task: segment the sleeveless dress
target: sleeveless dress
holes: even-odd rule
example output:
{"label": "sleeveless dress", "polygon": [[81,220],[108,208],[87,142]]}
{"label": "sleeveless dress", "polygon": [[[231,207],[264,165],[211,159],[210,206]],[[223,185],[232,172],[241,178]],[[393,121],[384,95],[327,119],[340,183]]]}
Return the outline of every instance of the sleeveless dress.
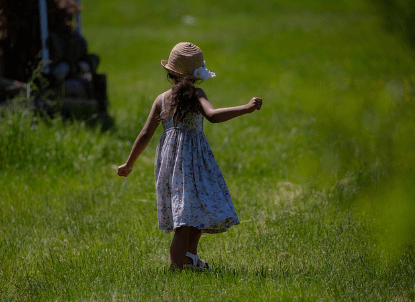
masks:
{"label": "sleeveless dress", "polygon": [[[162,123],[164,130],[157,147],[155,162],[155,180],[157,196],[159,229],[169,232],[181,226],[192,226],[206,233],[218,233],[223,232],[233,225],[240,224],[234,208],[228,188],[203,131],[203,116],[199,113],[187,113],[182,122],[174,123],[172,117],[167,117]],[[162,99],[162,115],[165,110],[164,93]]]}

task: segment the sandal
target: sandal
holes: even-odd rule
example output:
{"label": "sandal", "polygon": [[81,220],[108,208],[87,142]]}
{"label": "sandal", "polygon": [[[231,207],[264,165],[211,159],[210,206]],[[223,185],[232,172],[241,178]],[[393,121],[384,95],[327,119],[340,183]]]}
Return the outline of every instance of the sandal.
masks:
{"label": "sandal", "polygon": [[[187,251],[186,256],[192,260],[192,264],[186,264],[186,267],[193,268],[200,270],[206,270],[210,271],[211,269],[211,268],[208,263],[207,264],[204,260],[199,259],[198,255],[193,254]],[[200,265],[198,264],[199,260],[201,261]]]}

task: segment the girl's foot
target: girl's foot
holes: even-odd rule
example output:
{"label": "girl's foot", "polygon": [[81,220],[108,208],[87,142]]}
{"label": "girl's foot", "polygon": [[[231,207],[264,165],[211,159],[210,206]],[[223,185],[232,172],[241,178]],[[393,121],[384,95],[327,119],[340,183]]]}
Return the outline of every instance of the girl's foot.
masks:
{"label": "girl's foot", "polygon": [[189,252],[186,253],[186,258],[184,261],[184,266],[189,267],[200,269],[202,269],[211,270],[211,269],[208,263],[207,263],[203,260],[199,259],[198,255],[193,254]]}

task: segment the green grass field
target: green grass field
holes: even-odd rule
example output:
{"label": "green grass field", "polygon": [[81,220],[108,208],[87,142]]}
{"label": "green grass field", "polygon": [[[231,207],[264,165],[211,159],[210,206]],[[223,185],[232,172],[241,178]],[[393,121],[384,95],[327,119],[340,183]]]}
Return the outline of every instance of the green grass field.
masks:
{"label": "green grass field", "polygon": [[[415,51],[383,28],[381,18],[369,2],[356,0],[328,1],[285,0],[277,1],[166,1],[84,0],[83,29],[91,51],[101,56],[100,71],[108,75],[110,110],[116,125],[112,130],[105,132],[87,127],[84,123],[60,120],[44,121],[24,109],[11,106],[0,114],[0,301],[415,301],[414,201],[414,152]],[[187,271],[172,273],[168,271],[168,254],[172,235],[158,230],[153,168],[155,149],[162,130],[160,126],[147,149],[137,161],[133,173],[126,179],[116,176],[116,166],[124,163],[156,96],[170,88],[159,60],[167,59],[171,48],[180,41],[191,41],[202,48],[207,65],[218,76],[201,84],[214,107],[241,105],[255,95],[264,98],[263,110],[222,124],[205,124],[205,132],[228,184],[241,224],[222,234],[202,236],[199,254],[213,266],[212,272],[198,273]]]}

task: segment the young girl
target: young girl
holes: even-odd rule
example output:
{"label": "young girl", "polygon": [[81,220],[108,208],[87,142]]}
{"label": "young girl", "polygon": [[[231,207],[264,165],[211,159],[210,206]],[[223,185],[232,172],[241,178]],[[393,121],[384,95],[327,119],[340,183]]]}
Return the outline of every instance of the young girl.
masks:
{"label": "young girl", "polygon": [[213,123],[223,122],[261,108],[262,98],[253,97],[248,104],[240,106],[216,109],[212,106],[203,90],[194,86],[196,80],[203,80],[216,76],[207,69],[200,48],[185,41],[174,46],[170,54],[168,61],[162,60],[161,64],[166,69],[168,77],[174,85],[171,89],[158,96],[155,100],[145,125],[136,140],[126,163],[118,167],[118,175],[126,177],[131,173],[134,163],[147,146],[158,126],[161,120],[164,130],[157,147],[155,163],[155,179],[157,195],[159,228],[168,232],[175,232],[170,251],[171,269],[181,269],[185,266],[203,269],[210,269],[209,265],[198,257],[197,249],[201,233],[216,233],[223,232],[233,225],[239,224],[226,183],[213,155],[212,151],[203,132],[203,117]]}

